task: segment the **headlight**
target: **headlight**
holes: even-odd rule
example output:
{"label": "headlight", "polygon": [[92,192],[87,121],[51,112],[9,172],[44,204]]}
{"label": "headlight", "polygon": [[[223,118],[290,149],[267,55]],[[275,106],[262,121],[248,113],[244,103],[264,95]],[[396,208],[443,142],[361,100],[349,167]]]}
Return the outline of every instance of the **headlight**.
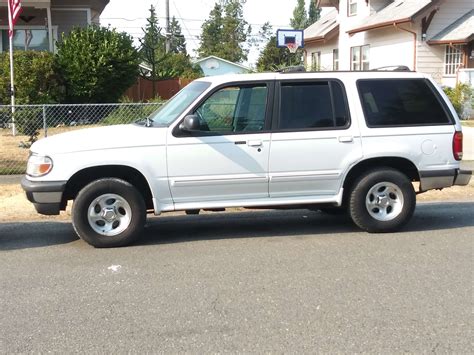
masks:
{"label": "headlight", "polygon": [[51,171],[53,167],[53,163],[52,159],[46,156],[41,156],[33,154],[29,158],[27,166],[27,175],[34,177],[39,177],[43,176],[47,174]]}

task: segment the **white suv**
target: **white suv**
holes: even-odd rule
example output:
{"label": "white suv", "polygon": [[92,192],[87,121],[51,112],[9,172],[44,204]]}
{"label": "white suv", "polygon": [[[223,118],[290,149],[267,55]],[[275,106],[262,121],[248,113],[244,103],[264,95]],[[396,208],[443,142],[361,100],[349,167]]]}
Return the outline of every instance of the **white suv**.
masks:
{"label": "white suv", "polygon": [[27,173],[21,184],[40,214],[54,215],[65,209],[69,200],[74,200],[72,215],[74,228],[80,237],[95,247],[111,247],[129,244],[139,235],[146,221],[147,212],[161,213],[175,211],[198,213],[200,209],[221,210],[228,207],[307,208],[330,212],[347,211],[357,226],[369,232],[384,232],[397,230],[410,220],[415,208],[416,194],[412,182],[420,181],[419,192],[457,185],[468,185],[472,172],[461,170],[462,136],[459,119],[448,99],[432,79],[418,72],[369,72],[275,73],[212,77],[194,81],[148,119],[129,125],[96,128],[62,134],[39,141],[32,146]]}

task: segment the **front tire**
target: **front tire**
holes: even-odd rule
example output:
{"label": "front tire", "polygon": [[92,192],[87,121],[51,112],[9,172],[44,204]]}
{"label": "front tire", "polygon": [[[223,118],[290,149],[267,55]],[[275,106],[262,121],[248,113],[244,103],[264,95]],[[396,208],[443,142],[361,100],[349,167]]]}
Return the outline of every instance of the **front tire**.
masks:
{"label": "front tire", "polygon": [[89,184],[81,190],[74,201],[72,212],[72,218],[73,226],[78,236],[89,244],[97,248],[118,247],[124,246],[130,244],[138,237],[144,226],[146,221],[146,206],[143,197],[137,189],[129,183],[123,180],[115,178],[104,178],[93,182]]}
{"label": "front tire", "polygon": [[352,219],[357,226],[366,231],[371,233],[392,232],[398,230],[406,224],[411,218],[414,212],[416,204],[416,195],[412,183],[404,174],[397,170],[390,168],[381,168],[369,171],[355,182],[349,200],[349,211]]}

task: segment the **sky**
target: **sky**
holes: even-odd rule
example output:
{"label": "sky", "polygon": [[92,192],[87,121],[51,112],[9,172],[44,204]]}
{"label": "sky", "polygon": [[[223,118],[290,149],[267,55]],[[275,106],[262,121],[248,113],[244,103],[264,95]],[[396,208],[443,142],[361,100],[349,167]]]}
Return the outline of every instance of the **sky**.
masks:
{"label": "sky", "polygon": [[[101,24],[105,26],[109,25],[119,30],[127,32],[136,38],[141,37],[143,33],[142,29],[146,23],[146,19],[149,15],[149,9],[151,5],[156,6],[161,27],[165,28],[165,0],[110,0],[109,4],[101,15]],[[206,20],[215,3],[215,0],[170,0],[170,16],[175,16],[180,22],[187,44],[188,52],[195,57],[195,50],[199,45],[199,41],[196,37],[200,35],[202,23]],[[290,28],[289,22],[296,4],[296,0],[248,0],[244,6],[244,16],[247,22],[252,25],[252,31],[255,36],[263,24],[269,20],[275,32],[279,28]],[[253,48],[249,54],[249,62],[244,64],[254,65],[259,55],[260,48]]]}

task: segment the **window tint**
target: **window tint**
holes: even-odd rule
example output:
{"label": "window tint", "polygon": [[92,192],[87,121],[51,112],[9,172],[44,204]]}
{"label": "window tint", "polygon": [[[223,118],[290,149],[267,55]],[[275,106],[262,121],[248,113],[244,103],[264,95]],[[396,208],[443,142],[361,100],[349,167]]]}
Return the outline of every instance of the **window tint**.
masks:
{"label": "window tint", "polygon": [[262,131],[264,128],[267,97],[267,87],[263,86],[241,87],[229,87],[221,89],[216,92],[203,103],[196,111],[201,121],[201,130],[215,132],[249,132]]}
{"label": "window tint", "polygon": [[317,82],[295,83],[282,83],[281,92],[281,99],[280,118],[279,129],[312,129],[338,127],[344,127],[350,122],[343,90],[340,84],[336,82],[329,82],[319,81]]}
{"label": "window tint", "polygon": [[372,127],[395,126],[404,126],[430,124],[445,124],[450,122],[450,120],[436,96],[426,80],[422,79],[391,79],[387,80],[362,80],[358,81],[358,87],[364,110],[368,126]]}

